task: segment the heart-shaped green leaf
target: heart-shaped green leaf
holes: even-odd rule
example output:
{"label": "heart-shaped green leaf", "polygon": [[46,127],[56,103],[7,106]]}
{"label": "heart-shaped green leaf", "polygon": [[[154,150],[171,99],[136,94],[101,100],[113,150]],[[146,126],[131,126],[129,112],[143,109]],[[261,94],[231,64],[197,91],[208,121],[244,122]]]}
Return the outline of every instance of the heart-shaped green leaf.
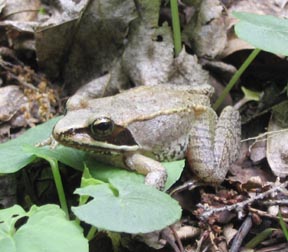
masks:
{"label": "heart-shaped green leaf", "polygon": [[238,37],[246,41],[257,48],[276,54],[279,54],[288,56],[288,46],[287,48],[288,40],[288,19],[283,19],[268,15],[260,15],[251,13],[239,12],[233,12],[233,15],[240,20],[235,26],[235,31]]}
{"label": "heart-shaped green leaf", "polygon": [[142,184],[132,182],[123,178],[115,178],[117,177],[109,179],[110,184],[93,185],[75,190],[77,194],[94,198],[92,200],[84,205],[77,207],[73,207],[72,210],[79,219],[98,228],[117,232],[136,233],[145,233],[152,232],[156,230],[160,230],[180,219],[181,213],[181,209],[178,203],[168,195],[149,186]]}
{"label": "heart-shaped green leaf", "polygon": [[[65,251],[74,252],[88,252],[88,241],[84,238],[82,229],[76,222],[67,220],[63,211],[57,205],[47,205],[39,207],[33,205],[27,214],[20,206],[16,206],[6,209],[0,211],[0,251],[11,252],[37,252],[41,251],[52,252],[61,252]],[[16,231],[15,220],[23,218],[27,218],[27,222],[21,226]]]}

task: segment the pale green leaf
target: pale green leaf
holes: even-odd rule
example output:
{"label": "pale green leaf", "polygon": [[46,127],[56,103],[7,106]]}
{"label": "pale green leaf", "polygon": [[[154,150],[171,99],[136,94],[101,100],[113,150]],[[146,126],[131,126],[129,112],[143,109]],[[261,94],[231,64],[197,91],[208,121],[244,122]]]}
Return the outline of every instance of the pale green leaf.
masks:
{"label": "pale green leaf", "polygon": [[288,20],[268,15],[260,15],[251,13],[239,12],[233,12],[233,15],[240,20],[235,26],[235,31],[238,37],[246,41],[257,48],[266,51],[276,54],[279,54],[288,56],[288,46],[287,48],[288,40]]}
{"label": "pale green leaf", "polygon": [[260,95],[261,97],[262,92],[253,91],[248,89],[243,86],[241,86],[241,89],[244,94],[245,99],[249,101],[259,101],[260,99]]}
{"label": "pale green leaf", "polygon": [[[11,224],[9,230],[5,230],[0,224],[0,251],[11,252],[37,252],[41,251],[50,252],[61,252],[65,251],[74,252],[88,252],[88,241],[84,238],[82,229],[76,222],[67,220],[63,211],[57,205],[46,205],[40,207],[32,206],[29,212],[26,213],[20,206],[9,208],[4,210],[0,210],[0,217],[5,215],[6,222]],[[12,221],[8,220],[15,218],[15,210],[18,218],[23,217],[28,217],[27,222],[17,229]]]}
{"label": "pale green leaf", "polygon": [[[180,219],[181,213],[181,209],[177,202],[168,195],[149,186],[132,182],[119,177],[109,179],[110,184],[94,185],[83,188],[77,189],[76,193],[80,195],[88,195],[94,199],[84,205],[77,207],[73,207],[72,210],[79,219],[98,228],[116,232],[137,233],[145,233],[160,230]],[[113,190],[110,189],[112,185]]]}
{"label": "pale green leaf", "polygon": [[30,145],[32,146],[38,143],[42,142],[50,137],[52,129],[56,122],[60,118],[55,118],[43,124],[31,129],[27,130],[24,134],[17,138],[9,141],[0,145],[0,161],[1,159],[0,168],[0,173],[12,173],[17,171],[24,167],[31,162],[36,159],[36,156],[31,153],[25,152],[23,148],[24,145]]}

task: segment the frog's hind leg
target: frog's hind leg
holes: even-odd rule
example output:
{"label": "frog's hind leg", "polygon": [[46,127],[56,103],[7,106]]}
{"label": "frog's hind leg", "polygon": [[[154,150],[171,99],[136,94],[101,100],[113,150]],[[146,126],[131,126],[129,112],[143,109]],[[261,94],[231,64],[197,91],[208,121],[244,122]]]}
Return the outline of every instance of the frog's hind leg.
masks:
{"label": "frog's hind leg", "polygon": [[216,185],[221,183],[224,179],[228,171],[230,166],[238,157],[240,145],[241,124],[239,112],[230,106],[225,108],[218,119],[216,113],[211,108],[195,107],[195,116],[192,127],[186,156],[189,163],[190,167],[197,177],[204,182],[214,184]]}
{"label": "frog's hind leg", "polygon": [[202,106],[196,106],[195,109],[195,117],[193,120],[189,138],[189,143],[186,155],[190,168],[196,176],[201,180],[205,182],[213,182],[214,175],[215,171],[214,169],[215,165],[214,158],[214,140],[216,128],[217,121],[217,117],[216,113],[212,109]]}
{"label": "frog's hind leg", "polygon": [[232,107],[227,105],[221,113],[216,126],[215,137],[214,149],[215,163],[215,169],[218,173],[219,182],[223,181],[228,171],[230,166],[233,162],[237,160],[240,151],[241,129],[241,122],[239,112]]}

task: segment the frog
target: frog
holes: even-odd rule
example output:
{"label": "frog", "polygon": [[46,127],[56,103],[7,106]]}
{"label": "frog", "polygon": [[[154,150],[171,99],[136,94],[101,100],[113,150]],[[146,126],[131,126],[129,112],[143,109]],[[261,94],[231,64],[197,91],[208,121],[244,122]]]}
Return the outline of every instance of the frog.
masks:
{"label": "frog", "polygon": [[186,159],[196,178],[205,183],[213,185],[221,184],[225,178],[230,166],[238,157],[240,145],[241,123],[239,112],[231,106],[226,106],[218,117],[211,106],[210,99],[214,91],[213,87],[208,84],[196,86],[182,85],[184,86],[162,85],[140,86],[129,89],[112,96],[84,100],[78,103],[66,101],[66,114],[54,125],[53,136],[56,141],[63,145],[83,150],[92,153],[95,160],[145,175],[145,183],[161,190],[164,186],[167,178],[167,173],[161,162]]}

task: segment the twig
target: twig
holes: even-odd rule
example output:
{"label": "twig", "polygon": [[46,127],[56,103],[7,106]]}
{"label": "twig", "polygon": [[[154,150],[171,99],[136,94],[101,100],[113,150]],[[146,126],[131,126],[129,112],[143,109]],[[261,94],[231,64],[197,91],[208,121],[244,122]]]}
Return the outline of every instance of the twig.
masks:
{"label": "twig", "polygon": [[238,252],[240,248],[243,241],[243,240],[249,232],[252,226],[252,219],[250,215],[249,215],[242,224],[235,237],[234,238],[230,249],[229,252]]}
{"label": "twig", "polygon": [[192,179],[190,180],[179,186],[178,186],[175,188],[170,192],[169,193],[170,196],[174,195],[175,193],[179,193],[185,190],[187,190],[191,191],[200,186],[204,186],[208,184],[202,183],[204,182],[199,181],[196,179]]}
{"label": "twig", "polygon": [[179,247],[176,245],[175,240],[175,234],[174,234],[172,229],[170,228],[172,227],[168,227],[161,231],[161,240],[160,238],[159,242],[164,245],[168,243],[174,251],[175,252],[182,252],[184,251],[180,251]]}
{"label": "twig", "polygon": [[218,208],[213,208],[207,207],[201,204],[197,204],[205,210],[201,216],[202,219],[207,219],[212,215],[219,212],[226,211],[239,210],[244,208],[244,206],[248,205],[257,200],[262,199],[273,193],[282,189],[288,186],[288,181],[285,182],[279,185],[275,186],[269,190],[265,192],[259,194],[254,197],[247,200],[230,205]]}
{"label": "twig", "polygon": [[268,204],[268,206],[281,205],[288,205],[288,199],[282,199],[278,200],[273,200],[263,201],[262,204],[267,206]]}
{"label": "twig", "polygon": [[4,61],[0,59],[0,66],[4,68],[4,69],[9,72],[8,73],[10,77],[16,80],[22,85],[27,88],[37,91],[39,91],[39,89],[31,84],[21,79],[16,75],[13,73],[11,68],[9,67],[14,66],[11,63],[5,62]]}
{"label": "twig", "polygon": [[29,12],[38,12],[42,9],[29,9],[25,10],[21,10],[6,14],[5,16],[1,17],[1,20],[4,20],[10,17],[11,16],[18,14],[21,14]]}
{"label": "twig", "polygon": [[[261,210],[255,208],[249,207],[249,210],[250,212],[258,214],[260,216],[266,217],[277,220],[278,221],[280,220],[279,216],[277,216],[273,215]],[[288,222],[288,218],[286,218],[282,217],[282,218],[284,222]]]}
{"label": "twig", "polygon": [[180,252],[184,252],[184,250],[181,240],[180,240],[178,235],[174,228],[172,227],[174,226],[169,226],[169,227],[173,234],[177,243],[178,247]]}
{"label": "twig", "polygon": [[[287,132],[288,130],[287,128],[279,130],[278,130],[266,132],[254,137],[252,137],[241,140],[241,142],[246,142],[252,140],[261,141],[265,141],[267,140],[266,138],[262,138],[263,137],[268,136],[269,138],[272,134],[272,136],[277,135],[284,132]],[[261,138],[263,139],[258,140],[260,139],[259,138]]]}

